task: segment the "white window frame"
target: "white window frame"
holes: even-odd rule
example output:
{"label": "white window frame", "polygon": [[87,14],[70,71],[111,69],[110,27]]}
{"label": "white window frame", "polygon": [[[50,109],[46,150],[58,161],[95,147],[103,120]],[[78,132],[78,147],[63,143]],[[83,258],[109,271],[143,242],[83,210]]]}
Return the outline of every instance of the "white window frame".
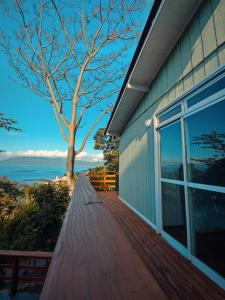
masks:
{"label": "white window frame", "polygon": [[[190,107],[187,107],[187,100],[193,96],[193,93],[189,92],[187,97],[183,96],[172,103],[165,108],[160,110],[154,114],[154,142],[155,148],[154,152],[155,156],[155,176],[156,222],[156,231],[174,247],[178,251],[187,258],[204,273],[225,290],[225,279],[219,274],[191,253],[191,245],[190,222],[189,210],[188,189],[189,187],[211,191],[225,193],[225,187],[188,182],[187,179],[187,157],[184,130],[184,125],[185,119],[189,116],[207,108],[225,99],[225,88],[212,95]],[[161,182],[167,182],[184,186],[185,197],[186,213],[187,237],[187,248],[180,243],[167,233],[163,231],[162,216]],[[161,178],[160,153],[160,136],[159,129],[176,121],[180,119],[181,123],[183,159],[183,167],[184,177],[183,181],[170,179]],[[159,114],[164,113],[172,109],[180,102],[182,107],[182,112],[164,121],[159,124],[158,119]],[[207,77],[204,81],[207,81],[207,86],[211,84],[211,82],[221,78],[222,76],[218,76],[215,80],[216,75],[221,72],[221,70],[225,71],[225,66],[213,74]],[[193,88],[194,92],[199,91],[195,88]],[[225,75],[223,71],[223,76]],[[202,88],[202,83],[200,83]]]}
{"label": "white window frame", "polygon": [[[184,176],[183,180],[178,180],[163,178],[161,176],[160,155],[160,141],[158,140],[156,143],[158,150],[158,155],[157,164],[159,169],[158,172],[159,177],[158,181],[159,181],[160,192],[156,193],[158,194],[159,204],[159,206],[161,210],[160,217],[160,232],[161,236],[165,239],[178,251],[183,255],[189,259],[190,259],[189,251],[190,243],[190,239],[187,237],[191,234],[188,235],[189,225],[189,215],[187,214],[188,210],[188,206],[186,198],[187,193],[187,189],[185,181],[185,170],[183,170],[184,174]],[[185,203],[186,218],[187,240],[187,247],[186,247],[174,238],[167,233],[167,232],[163,230],[162,209],[161,185],[161,182],[170,183],[184,187]],[[169,126],[177,121],[179,121],[181,126],[182,149],[183,157],[182,156],[183,168],[186,165],[184,161],[185,158],[183,149],[183,143],[184,141],[182,132],[183,126],[183,103],[182,105],[182,112],[174,116],[163,122],[157,127],[158,137],[159,140],[160,139],[160,135],[159,130],[168,126]]]}

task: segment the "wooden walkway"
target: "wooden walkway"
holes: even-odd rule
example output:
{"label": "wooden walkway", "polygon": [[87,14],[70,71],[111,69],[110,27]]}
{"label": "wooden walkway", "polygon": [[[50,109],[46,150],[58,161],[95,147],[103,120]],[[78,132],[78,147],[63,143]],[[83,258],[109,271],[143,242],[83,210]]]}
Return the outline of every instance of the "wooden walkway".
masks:
{"label": "wooden walkway", "polygon": [[99,192],[98,195],[101,200],[107,205],[109,209],[123,229],[125,233],[150,271],[154,276],[164,290],[169,299],[192,300],[210,299],[217,300],[225,299],[225,292],[205,276],[193,265],[176,251],[168,244],[145,223],[122,202],[119,199],[116,192]]}
{"label": "wooden walkway", "polygon": [[40,298],[42,300],[132,300],[169,300],[165,292],[149,270],[127,237],[124,231],[103,202],[98,197],[96,193],[90,184],[87,177],[80,175],[61,231]]}

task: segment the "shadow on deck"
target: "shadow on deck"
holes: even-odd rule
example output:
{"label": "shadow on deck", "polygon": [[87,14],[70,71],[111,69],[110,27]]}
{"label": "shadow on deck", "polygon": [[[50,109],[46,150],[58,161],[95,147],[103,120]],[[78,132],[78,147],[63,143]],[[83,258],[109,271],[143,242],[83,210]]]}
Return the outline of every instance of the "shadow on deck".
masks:
{"label": "shadow on deck", "polygon": [[140,300],[151,299],[155,300],[166,299],[225,299],[225,293],[208,279],[193,266],[167,244],[152,230],[118,199],[116,192],[102,192],[96,193],[90,184],[87,177],[80,175],[61,231],[41,295],[40,300],[71,300],[85,300],[109,300],[113,299],[124,300],[136,299]]}

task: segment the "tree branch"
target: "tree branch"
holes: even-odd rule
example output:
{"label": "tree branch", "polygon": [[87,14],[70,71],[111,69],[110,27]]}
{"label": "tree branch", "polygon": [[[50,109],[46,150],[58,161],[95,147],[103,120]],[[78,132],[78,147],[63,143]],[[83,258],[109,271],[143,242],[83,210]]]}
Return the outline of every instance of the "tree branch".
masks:
{"label": "tree branch", "polygon": [[59,126],[60,131],[62,135],[62,136],[67,143],[69,143],[69,139],[66,135],[63,127],[57,114],[56,109],[53,103],[52,106],[54,114],[55,117]]}
{"label": "tree branch", "polygon": [[70,125],[69,123],[62,112],[61,111],[60,106],[59,106],[57,101],[55,95],[53,88],[50,82],[49,78],[46,78],[46,81],[49,88],[53,103],[59,114],[61,118],[61,119],[66,127],[66,128],[70,129]]}
{"label": "tree branch", "polygon": [[108,108],[101,113],[94,123],[90,128],[82,143],[80,148],[76,151],[75,150],[75,155],[77,155],[82,152],[85,146],[88,139],[92,133],[94,129],[102,118],[103,118],[104,115],[108,113],[111,109],[111,107]]}
{"label": "tree branch", "polygon": [[88,43],[87,38],[85,27],[85,17],[84,4],[84,0],[82,0],[82,31],[85,44],[87,53],[89,56],[89,47]]}

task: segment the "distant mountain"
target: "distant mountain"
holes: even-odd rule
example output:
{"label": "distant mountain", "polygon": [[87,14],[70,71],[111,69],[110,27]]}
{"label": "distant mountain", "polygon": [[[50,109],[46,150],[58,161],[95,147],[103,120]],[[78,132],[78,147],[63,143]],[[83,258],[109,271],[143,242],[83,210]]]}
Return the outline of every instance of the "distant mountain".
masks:
{"label": "distant mountain", "polygon": [[[11,157],[6,159],[0,160],[0,165],[17,165],[24,166],[29,165],[38,166],[42,165],[49,166],[64,166],[66,162],[66,159],[64,158],[55,158],[35,157],[22,157],[17,156],[19,157]],[[103,165],[103,163],[101,162],[95,162],[80,160],[76,160],[76,166],[94,167]]]}

